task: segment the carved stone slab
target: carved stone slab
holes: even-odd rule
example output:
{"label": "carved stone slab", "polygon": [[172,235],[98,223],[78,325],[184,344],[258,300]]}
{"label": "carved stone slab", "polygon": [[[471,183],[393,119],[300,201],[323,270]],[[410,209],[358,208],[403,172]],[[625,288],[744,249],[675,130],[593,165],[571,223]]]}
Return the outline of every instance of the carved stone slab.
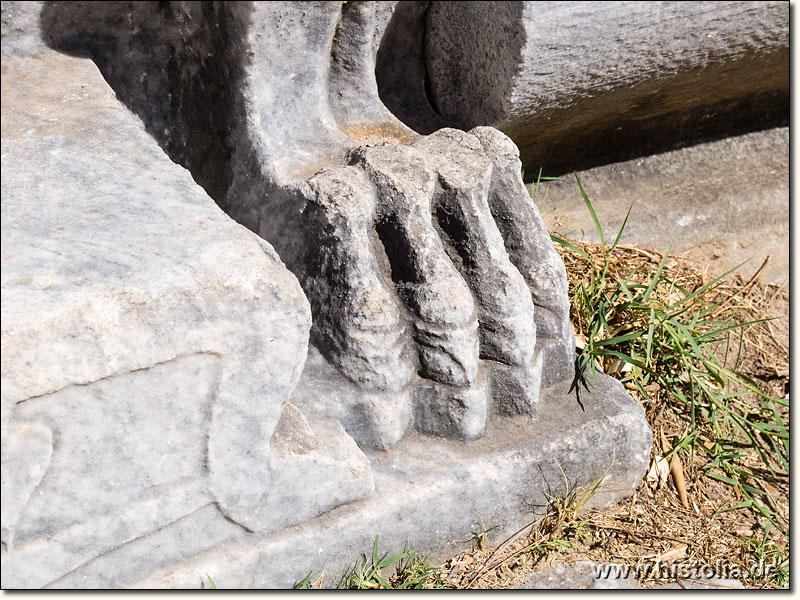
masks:
{"label": "carved stone slab", "polygon": [[234,587],[286,587],[316,566],[340,569],[378,534],[398,548],[408,539],[431,553],[445,552],[481,521],[515,529],[556,489],[606,477],[600,504],[627,494],[644,471],[651,437],[640,407],[610,378],[599,378],[583,412],[568,391],[573,373],[574,348],[564,267],[522,182],[517,147],[495,128],[447,129],[421,136],[398,121],[381,102],[374,74],[383,31],[392,24],[393,3],[265,3],[48,3],[19,17],[49,46],[45,49],[11,27],[3,48],[3,571],[12,587],[195,586],[198,567]]}
{"label": "carved stone slab", "polygon": [[[226,217],[184,170],[170,161],[132,115],[119,104],[92,62],[47,50],[33,57],[4,58],[2,67],[3,167],[2,202],[2,557],[4,587],[60,586],[59,578],[86,563],[158,532],[169,539],[170,551],[154,560],[174,560],[252,530],[276,530],[374,492],[368,460],[337,422],[307,418],[287,402],[305,361],[311,312],[297,282],[267,243]],[[315,489],[306,485],[307,475],[326,483]],[[187,534],[186,520],[200,519]]]}

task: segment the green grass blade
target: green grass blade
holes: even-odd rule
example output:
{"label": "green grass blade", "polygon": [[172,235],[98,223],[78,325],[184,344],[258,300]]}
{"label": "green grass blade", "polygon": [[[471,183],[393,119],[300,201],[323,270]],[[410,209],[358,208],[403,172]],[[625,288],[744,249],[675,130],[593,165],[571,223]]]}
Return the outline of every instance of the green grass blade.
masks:
{"label": "green grass blade", "polygon": [[740,509],[753,507],[754,503],[752,500],[745,500],[733,506],[722,509],[715,511],[714,516],[726,512]]}
{"label": "green grass blade", "polygon": [[742,489],[752,494],[756,495],[765,496],[767,495],[765,491],[756,488],[747,484],[742,483],[741,486]]}
{"label": "green grass blade", "polygon": [[372,559],[372,565],[377,565],[379,561],[378,554],[378,536],[376,535],[374,542],[373,548]]}
{"label": "green grass blade", "polygon": [[615,249],[619,241],[624,230],[633,207],[634,203],[633,201],[629,208],[621,226],[618,231],[610,250],[611,253]]}
{"label": "green grass blade", "polygon": [[[719,276],[713,279],[708,283],[702,286],[696,290],[690,293],[669,308],[673,309],[683,305],[688,302],[694,301],[708,290],[713,287],[719,284],[729,275],[738,269],[749,261],[745,261],[723,273]],[[669,315],[672,317],[675,315]]]}
{"label": "green grass blade", "polygon": [[753,325],[771,320],[770,318],[761,319],[742,323],[729,324],[701,334],[698,338],[704,341],[712,341],[708,338],[731,331],[740,330]]}
{"label": "green grass blade", "polygon": [[388,558],[386,554],[377,564],[377,568],[384,568],[392,565],[409,556],[405,553],[394,556],[389,557]]}
{"label": "green grass blade", "polygon": [[643,331],[637,331],[605,339],[594,343],[596,347],[608,346],[609,345],[619,344],[637,339],[643,336],[645,332]]}
{"label": "green grass blade", "polygon": [[712,478],[732,486],[737,487],[739,486],[739,482],[735,480],[721,474],[714,472],[708,472],[708,476]]}
{"label": "green grass blade", "polygon": [[602,352],[602,355],[608,355],[613,356],[638,367],[641,369],[647,369],[646,365],[630,356],[620,352],[612,350],[608,350],[604,349]]}
{"label": "green grass blade", "polygon": [[590,257],[581,249],[575,245],[563,238],[555,234],[550,234],[551,240],[575,252],[585,260],[591,263]]}
{"label": "green grass blade", "polygon": [[649,369],[652,365],[652,348],[654,332],[655,322],[655,310],[651,307],[648,328],[646,347],[646,358],[645,362]]}
{"label": "green grass blade", "polygon": [[591,217],[593,221],[600,240],[600,244],[604,257],[606,253],[606,246],[602,228],[594,209],[584,189],[577,173],[575,172],[574,174],[576,178],[582,197],[589,211]]}
{"label": "green grass blade", "polygon": [[649,300],[651,294],[655,288],[662,280],[661,273],[667,261],[675,237],[674,235],[656,270],[649,285],[642,296],[643,301]]}
{"label": "green grass blade", "polygon": [[788,439],[789,436],[784,425],[780,423],[768,423],[752,422],[751,426],[761,432],[784,439]]}

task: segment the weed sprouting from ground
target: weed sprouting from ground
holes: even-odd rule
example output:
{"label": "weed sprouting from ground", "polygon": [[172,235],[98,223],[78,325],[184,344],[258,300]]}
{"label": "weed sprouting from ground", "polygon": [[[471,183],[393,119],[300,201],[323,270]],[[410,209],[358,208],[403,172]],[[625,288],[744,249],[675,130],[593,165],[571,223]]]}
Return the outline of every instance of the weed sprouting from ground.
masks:
{"label": "weed sprouting from ground", "polygon": [[294,585],[292,589],[319,589],[321,586],[324,579],[325,573],[324,571],[315,572],[311,571],[306,575],[304,579]]}
{"label": "weed sprouting from ground", "polygon": [[587,540],[590,535],[589,526],[597,513],[587,510],[586,505],[600,488],[605,476],[592,478],[591,482],[584,486],[571,486],[565,474],[563,489],[548,496],[543,516],[526,525],[490,551],[485,535],[474,536],[476,543],[473,551],[462,553],[444,563],[444,569],[448,574],[446,579],[460,589],[494,587],[499,580],[508,583],[518,579],[520,574],[529,570],[541,561],[555,557],[575,544]]}
{"label": "weed sprouting from ground", "polygon": [[[343,577],[338,589],[444,589],[452,586],[443,580],[441,570],[430,565],[424,556],[408,548],[403,553],[391,556],[387,553],[379,555],[378,536],[376,536],[371,555],[363,554],[352,569]],[[394,565],[396,571],[391,575],[386,575],[385,570]]]}
{"label": "weed sprouting from ground", "polygon": [[[737,370],[741,352],[742,331],[762,320],[738,322],[726,309],[736,298],[720,291],[730,271],[698,286],[675,280],[665,271],[670,249],[663,255],[654,271],[632,270],[626,273],[610,264],[631,210],[610,247],[606,243],[596,214],[578,178],[578,186],[601,240],[590,257],[587,245],[579,246],[553,234],[553,239],[571,256],[573,322],[583,348],[576,364],[576,390],[591,385],[591,376],[599,366],[656,404],[665,400],[679,405],[689,418],[686,430],[673,444],[673,451],[688,454],[690,467],[701,468],[710,477],[737,488],[743,500],[729,509],[753,509],[784,533],[788,533],[788,515],[781,514],[762,481],[788,476],[789,446],[788,399],[771,397],[760,390],[750,377]],[[759,460],[758,466],[743,458],[754,453]],[[697,454],[705,455],[701,465],[697,464]]]}
{"label": "weed sprouting from ground", "polygon": [[[567,268],[572,306],[572,319],[581,351],[577,361],[576,393],[589,386],[597,370],[615,376],[644,405],[654,434],[654,458],[659,454],[687,466],[687,483],[696,493],[683,498],[685,505],[699,515],[700,493],[717,481],[732,489],[732,500],[708,516],[709,520],[724,511],[747,512],[764,528],[773,557],[788,553],[788,504],[789,440],[788,395],[752,377],[755,351],[761,351],[755,362],[771,365],[778,380],[789,352],[774,337],[769,319],[760,318],[759,307],[767,306],[782,289],[778,288],[768,299],[765,289],[758,286],[757,273],[746,282],[733,270],[714,279],[666,253],[619,245],[630,210],[612,244],[606,243],[600,222],[577,176],[581,196],[597,229],[600,244],[573,242],[559,235],[552,236]],[[752,341],[752,331],[767,331],[780,355],[771,354]]]}
{"label": "weed sprouting from ground", "polygon": [[754,559],[755,567],[749,574],[753,585],[761,586],[766,585],[772,585],[779,588],[789,588],[789,564],[788,551],[780,545],[769,539],[769,529],[767,528],[763,535],[752,537],[743,541],[743,550]]}
{"label": "weed sprouting from ground", "polygon": [[488,535],[491,531],[495,530],[499,526],[494,526],[489,528],[484,529],[478,532],[471,532],[474,540],[479,551],[483,551],[487,548],[488,544]]}

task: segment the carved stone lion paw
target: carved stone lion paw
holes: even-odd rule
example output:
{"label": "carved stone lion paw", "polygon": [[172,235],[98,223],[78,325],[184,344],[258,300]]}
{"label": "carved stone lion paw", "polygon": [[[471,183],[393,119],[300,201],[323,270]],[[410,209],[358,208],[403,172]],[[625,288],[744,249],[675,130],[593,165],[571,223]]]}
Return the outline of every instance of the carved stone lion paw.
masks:
{"label": "carved stone lion paw", "polygon": [[[307,519],[338,505],[368,497],[374,489],[369,460],[360,450],[391,447],[410,431],[462,439],[480,438],[491,415],[534,415],[542,387],[569,380],[574,364],[565,269],[521,180],[518,150],[509,138],[493,128],[443,129],[424,137],[404,125],[383,104],[376,81],[377,57],[386,29],[404,21],[392,2],[266,3],[44,3],[40,24],[53,48],[90,55],[109,84],[173,160],[184,166],[228,215],[269,242],[300,282],[312,308],[311,347],[303,374],[289,397],[267,398],[259,395],[219,394],[209,429],[207,460],[210,493],[226,516],[254,531],[268,531]],[[420,54],[417,71],[403,76],[422,93],[424,61]],[[309,472],[325,485],[307,487]]]}
{"label": "carved stone lion paw", "polygon": [[380,446],[392,445],[413,424],[422,433],[469,439],[483,435],[488,414],[533,415],[538,405],[540,387],[571,376],[573,336],[569,323],[565,270],[520,177],[520,162],[513,142],[496,129],[481,126],[468,133],[448,128],[405,144],[362,146],[350,152],[349,165],[324,168],[299,187],[303,202],[302,216],[297,222],[297,235],[313,240],[301,260],[292,261],[313,309],[312,338],[325,357],[366,394],[383,393],[395,399],[373,404],[366,411],[396,412],[397,418],[373,414],[374,423],[390,421],[392,430],[382,432]]}
{"label": "carved stone lion paw", "polygon": [[[198,6],[138,4],[127,6],[122,24],[122,6],[47,5],[43,19],[49,38],[62,47],[89,53],[125,103],[136,112],[174,160],[185,165],[229,215],[267,240],[301,282],[313,310],[312,342],[351,387],[346,402],[328,392],[330,403],[310,414],[331,415],[371,433],[356,437],[362,445],[389,447],[413,427],[422,432],[470,439],[482,435],[489,414],[534,414],[541,387],[569,378],[574,364],[565,269],[521,180],[519,154],[514,142],[495,129],[480,126],[468,132],[445,128],[423,137],[403,124],[383,104],[376,81],[377,57],[387,28],[403,20],[392,3],[353,2],[306,5],[271,3],[223,3],[211,11]],[[423,85],[422,56],[418,72],[404,74],[410,85]]]}

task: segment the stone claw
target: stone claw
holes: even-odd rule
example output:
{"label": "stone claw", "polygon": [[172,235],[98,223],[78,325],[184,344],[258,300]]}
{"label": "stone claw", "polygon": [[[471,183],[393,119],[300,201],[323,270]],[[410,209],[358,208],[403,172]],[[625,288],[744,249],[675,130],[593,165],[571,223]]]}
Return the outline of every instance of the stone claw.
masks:
{"label": "stone claw", "polygon": [[[479,436],[492,410],[504,414],[532,414],[538,405],[539,387],[571,377],[573,352],[565,271],[519,175],[519,153],[510,139],[493,128],[478,127],[468,132],[444,128],[424,137],[404,125],[383,105],[376,79],[377,55],[394,10],[391,3],[324,3],[298,11],[292,3],[224,3],[211,12],[194,5],[181,9],[193,24],[191,52],[181,51],[182,24],[150,31],[146,23],[161,22],[166,7],[140,3],[127,16],[138,19],[145,37],[119,27],[113,6],[87,20],[91,40],[102,30],[115,31],[113,45],[89,43],[105,76],[160,140],[174,160],[186,166],[229,215],[267,240],[300,282],[312,308],[311,339],[329,366],[338,370],[341,395],[328,388],[322,394],[344,407],[337,415],[352,428],[358,411],[367,425],[358,440],[383,448],[397,441],[415,418],[418,431],[465,438]],[[161,60],[140,64],[152,43],[170,48],[175,62],[165,71]],[[58,31],[89,16],[84,7],[70,18],[53,18]],[[131,72],[146,75],[148,86],[132,85]],[[49,5],[55,16],[71,14],[64,4]],[[203,48],[203,57],[194,56],[194,48]]]}
{"label": "stone claw", "polygon": [[[422,378],[412,385],[416,428],[426,433],[471,439],[482,434],[491,406],[501,415],[535,414],[541,386],[567,377],[572,361],[565,272],[521,179],[519,157],[511,140],[492,128],[476,128],[471,133],[446,128],[411,142],[359,147],[350,152],[348,166],[325,168],[305,182],[304,234],[313,236],[315,247],[305,262],[301,282],[311,302],[314,317],[313,336],[322,351],[347,379],[367,391],[398,392],[408,388],[417,373]],[[485,375],[479,377],[480,358],[486,361]],[[397,438],[398,432],[378,436],[385,440]],[[356,403],[365,411],[373,404]]]}
{"label": "stone claw", "polygon": [[418,140],[415,146],[427,155],[439,174],[440,187],[436,196],[436,208],[440,225],[456,253],[455,260],[477,301],[482,357],[510,365],[521,365],[529,362],[533,354],[536,337],[533,302],[525,281],[509,259],[500,233],[489,209],[488,198],[492,174],[492,163],[487,159],[477,138],[469,134],[454,129],[444,129]]}
{"label": "stone claw", "polygon": [[574,346],[574,335],[569,319],[568,283],[563,263],[555,250],[546,227],[520,176],[522,167],[517,146],[503,133],[492,127],[477,127],[468,132],[479,140],[484,152],[493,164],[492,179],[488,200],[492,215],[502,235],[509,258],[523,276],[530,290],[536,310],[534,316],[537,335],[537,350],[542,356],[542,385],[546,386],[572,377]]}
{"label": "stone claw", "polygon": [[431,206],[436,181],[435,174],[415,150],[406,146],[381,146],[367,149],[363,154],[363,166],[371,176],[381,199],[377,228],[390,262],[392,276],[401,298],[411,313],[420,362],[420,374],[425,378],[453,385],[469,385],[478,373],[478,326],[473,299],[469,289],[452,264],[432,223]]}
{"label": "stone claw", "polygon": [[347,378],[368,388],[399,390],[410,383],[416,369],[406,338],[406,330],[396,305],[379,269],[371,239],[375,200],[372,186],[360,169],[353,167],[328,168],[309,180],[306,213],[307,222],[315,234],[317,246],[308,261],[302,283],[312,305],[313,333],[320,347]]}

